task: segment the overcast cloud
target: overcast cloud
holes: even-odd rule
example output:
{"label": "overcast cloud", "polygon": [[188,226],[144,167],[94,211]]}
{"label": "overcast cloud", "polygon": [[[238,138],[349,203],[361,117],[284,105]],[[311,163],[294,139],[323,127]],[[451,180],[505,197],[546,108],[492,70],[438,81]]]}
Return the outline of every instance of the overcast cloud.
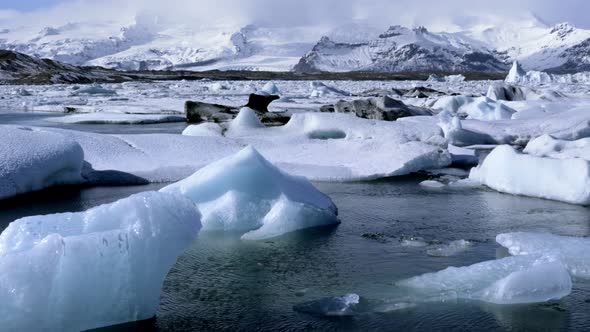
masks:
{"label": "overcast cloud", "polygon": [[410,26],[423,25],[428,27],[447,26],[452,23],[461,24],[476,22],[482,17],[491,15],[508,19],[518,19],[532,12],[550,24],[568,21],[580,27],[590,28],[590,22],[587,18],[587,14],[590,10],[590,0],[503,0],[487,1],[465,0],[296,0],[120,0],[0,0],[0,18],[6,25],[8,18],[21,21],[26,20],[55,24],[94,19],[113,19],[120,20],[131,19],[139,12],[155,13],[166,20],[189,22],[200,24],[230,23],[236,24],[263,23],[267,25],[294,26],[319,24],[326,25],[336,25],[358,20],[367,21],[377,26],[386,26],[394,24],[401,24]]}

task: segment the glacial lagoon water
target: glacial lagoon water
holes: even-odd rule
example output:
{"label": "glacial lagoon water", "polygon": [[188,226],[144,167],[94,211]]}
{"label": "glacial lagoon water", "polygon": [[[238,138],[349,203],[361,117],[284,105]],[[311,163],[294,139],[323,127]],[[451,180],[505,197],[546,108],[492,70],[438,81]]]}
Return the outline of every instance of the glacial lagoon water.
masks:
{"label": "glacial lagoon water", "polygon": [[[590,208],[538,199],[512,196],[486,190],[467,189],[450,192],[425,188],[418,185],[427,176],[418,175],[406,177],[367,182],[345,183],[314,183],[318,188],[332,198],[338,207],[341,224],[334,228],[302,231],[268,241],[250,242],[240,240],[238,234],[202,234],[171,270],[164,284],[159,312],[153,320],[105,328],[99,331],[194,331],[217,330],[250,331],[447,331],[451,330],[514,331],[590,330],[590,282],[576,281],[572,294],[562,300],[543,304],[502,306],[466,301],[435,302],[410,305],[385,313],[367,311],[353,316],[325,317],[293,311],[293,305],[326,297],[354,293],[370,301],[390,300],[396,296],[395,282],[419,274],[441,270],[449,266],[463,266],[505,255],[494,240],[497,233],[516,231],[550,232],[562,235],[590,236]],[[73,187],[56,188],[0,202],[0,229],[16,218],[31,215],[84,210],[97,205],[114,201],[140,191],[156,190],[166,184],[153,184],[148,186],[87,188]],[[474,245],[466,251],[450,257],[430,257],[425,252],[439,243],[446,243],[461,239],[472,241]],[[102,125],[103,132],[121,133],[137,126]],[[404,246],[401,240],[409,237],[420,238],[426,246]],[[179,132],[168,128],[154,126],[156,130]]]}

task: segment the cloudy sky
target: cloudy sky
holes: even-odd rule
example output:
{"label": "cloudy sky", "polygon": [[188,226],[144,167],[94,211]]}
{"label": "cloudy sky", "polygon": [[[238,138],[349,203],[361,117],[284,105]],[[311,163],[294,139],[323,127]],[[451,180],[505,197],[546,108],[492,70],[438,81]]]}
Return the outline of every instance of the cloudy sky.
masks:
{"label": "cloudy sky", "polygon": [[0,19],[7,17],[25,19],[46,20],[54,25],[56,21],[77,21],[93,18],[121,18],[126,16],[133,17],[136,12],[153,12],[171,19],[210,23],[228,22],[244,24],[257,23],[288,26],[316,24],[340,24],[355,20],[361,20],[384,26],[395,24],[432,26],[441,23],[460,23],[471,22],[477,17],[488,14],[509,19],[519,19],[523,14],[533,13],[550,24],[567,21],[579,27],[590,28],[590,21],[587,14],[590,10],[590,0],[497,0],[493,1],[465,0],[276,0],[99,0],[0,0]]}

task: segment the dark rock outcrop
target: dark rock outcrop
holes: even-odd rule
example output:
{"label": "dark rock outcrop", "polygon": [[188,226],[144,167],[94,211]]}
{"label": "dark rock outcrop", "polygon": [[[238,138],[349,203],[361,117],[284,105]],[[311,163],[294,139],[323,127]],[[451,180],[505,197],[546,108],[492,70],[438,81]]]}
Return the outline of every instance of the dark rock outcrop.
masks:
{"label": "dark rock outcrop", "polygon": [[254,94],[250,94],[248,103],[245,106],[250,108],[258,112],[264,113],[268,112],[268,105],[275,100],[279,99],[280,97],[276,95],[268,95]]}
{"label": "dark rock outcrop", "polygon": [[186,121],[190,123],[213,122],[226,122],[236,117],[239,111],[239,108],[230,106],[200,102],[188,101],[185,104]]}
{"label": "dark rock outcrop", "polygon": [[[193,101],[185,101],[185,108],[186,120],[190,123],[213,122],[225,122],[234,119],[238,114],[241,107],[237,107],[217,104]],[[248,103],[243,107],[248,107],[254,110],[262,123],[270,126],[286,124],[290,120],[290,116],[284,113],[272,112],[268,112],[268,105],[279,97],[275,95],[263,95],[251,94]]]}
{"label": "dark rock outcrop", "polygon": [[526,94],[521,87],[515,86],[509,84],[503,83],[497,83],[490,86],[487,93],[487,97],[494,100],[513,101],[522,101],[526,100]]}
{"label": "dark rock outcrop", "polygon": [[407,105],[400,101],[387,96],[381,97],[352,100],[353,101],[340,100],[335,104],[322,106],[319,111],[324,112],[347,113],[353,113],[360,118],[380,120],[393,121],[403,117],[423,115],[432,115],[432,112],[426,109]]}

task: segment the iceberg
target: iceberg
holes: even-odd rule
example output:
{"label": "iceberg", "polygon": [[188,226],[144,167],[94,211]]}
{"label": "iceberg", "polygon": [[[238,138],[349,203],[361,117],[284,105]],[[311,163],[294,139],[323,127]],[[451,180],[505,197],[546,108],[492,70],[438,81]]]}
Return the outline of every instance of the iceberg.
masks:
{"label": "iceberg", "polygon": [[274,82],[270,81],[268,81],[261,89],[256,91],[255,94],[266,96],[275,95],[280,97],[281,93],[280,89],[276,86]]}
{"label": "iceberg", "polygon": [[356,314],[356,309],[362,300],[358,294],[350,293],[352,294],[346,294],[342,296],[328,297],[295,305],[293,309],[298,312],[322,316],[347,316]]}
{"label": "iceberg", "polygon": [[578,158],[590,161],[590,138],[585,138],[573,141],[562,140],[556,139],[550,135],[543,135],[529,142],[523,151],[528,154],[540,157],[546,157],[558,159],[567,159]]}
{"label": "iceberg", "polygon": [[250,240],[260,240],[278,236],[300,229],[338,224],[337,209],[329,197],[320,192],[305,178],[292,176],[282,171],[270,163],[252,147],[246,147],[242,151],[206,166],[188,178],[163,188],[162,192],[182,194],[192,200],[198,207],[202,214],[203,230],[216,231],[231,231],[244,233],[241,239]]}
{"label": "iceberg", "polygon": [[190,200],[178,195],[154,192],[146,192],[81,212],[27,217],[14,221],[0,236],[0,317],[2,329],[24,331],[78,331],[151,318],[156,314],[160,301],[160,293],[163,282],[169,270],[176,260],[194,241],[201,227],[199,213]]}
{"label": "iceberg", "polygon": [[310,95],[312,98],[323,97],[333,97],[350,96],[350,93],[325,84],[321,82],[315,81],[310,83],[310,85],[312,90]]}
{"label": "iceberg", "polygon": [[510,146],[504,145],[495,148],[487,157],[481,165],[471,170],[469,179],[501,192],[512,194],[556,200],[575,204],[586,205],[590,204],[590,163],[582,159],[556,159],[533,156],[520,153]]}
{"label": "iceberg", "polygon": [[464,267],[450,267],[441,271],[427,274],[400,281],[396,285],[411,289],[423,302],[434,301],[444,301],[460,299],[480,301],[497,304],[511,304],[540,303],[565,297],[571,293],[572,285],[571,277],[565,267],[559,262],[543,256],[512,256],[497,260],[487,261]]}
{"label": "iceberg", "polygon": [[286,125],[279,127],[261,127],[260,122],[252,111],[244,108],[225,133],[226,138],[244,144],[252,145],[275,165],[291,174],[304,176],[310,180],[333,181],[347,181],[375,179],[383,177],[404,175],[426,169],[434,169],[448,166],[451,161],[450,153],[446,150],[447,145],[440,128],[427,124],[404,122],[391,122],[363,119],[350,114],[330,113],[295,113]]}
{"label": "iceberg", "polygon": [[486,97],[451,96],[446,96],[437,100],[433,105],[433,109],[441,111],[447,111],[453,114],[463,114],[467,116],[467,119],[471,119],[484,121],[501,120],[509,120],[516,111],[501,103]]}
{"label": "iceberg", "polygon": [[55,133],[42,131],[24,127],[1,125],[0,130],[1,139],[0,144],[0,199],[8,198],[17,195],[46,188],[54,185],[73,184],[84,182],[81,174],[84,158],[83,148],[74,140],[69,137]]}
{"label": "iceberg", "polygon": [[590,279],[590,258],[587,253],[590,251],[590,238],[572,237],[555,235],[547,233],[536,233],[516,232],[497,235],[496,240],[499,244],[508,249],[509,253],[513,255],[534,255],[543,254],[553,256],[564,264],[572,275],[577,278]]}

